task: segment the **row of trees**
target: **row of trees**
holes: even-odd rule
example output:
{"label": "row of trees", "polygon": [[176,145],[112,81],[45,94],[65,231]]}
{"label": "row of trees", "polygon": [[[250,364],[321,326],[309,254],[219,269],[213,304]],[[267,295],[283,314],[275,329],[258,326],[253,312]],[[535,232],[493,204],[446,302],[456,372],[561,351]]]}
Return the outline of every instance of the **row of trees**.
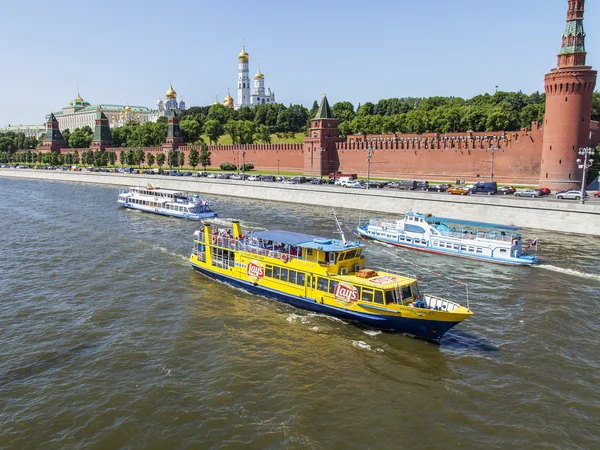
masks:
{"label": "row of trees", "polygon": [[0,152],[13,152],[20,149],[33,149],[37,148],[39,144],[41,144],[42,139],[33,137],[26,137],[24,133],[6,132],[4,133],[0,133]]}
{"label": "row of trees", "polygon": [[[16,153],[6,151],[0,152],[0,160],[4,163],[41,164],[62,165],[80,164],[100,167],[115,166],[117,162],[117,152],[113,150],[89,150],[82,151],[81,156],[77,150],[59,154],[51,152],[37,152],[31,151]],[[205,143],[200,150],[192,148],[186,162],[185,153],[174,150],[168,151],[166,155],[161,152],[156,154],[144,152],[141,148],[122,150],[119,154],[118,161],[121,166],[136,166],[140,167],[146,163],[149,167],[155,164],[160,168],[165,165],[179,167],[188,166],[194,168],[200,165],[205,168],[211,165],[211,153]]]}

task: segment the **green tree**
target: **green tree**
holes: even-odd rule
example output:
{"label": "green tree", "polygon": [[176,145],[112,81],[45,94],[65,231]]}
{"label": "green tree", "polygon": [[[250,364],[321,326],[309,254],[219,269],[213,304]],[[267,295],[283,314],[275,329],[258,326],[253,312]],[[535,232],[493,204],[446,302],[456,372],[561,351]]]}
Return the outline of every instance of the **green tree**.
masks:
{"label": "green tree", "polygon": [[61,132],[61,133],[65,142],[68,148],[69,147],[70,147],[69,143],[71,134],[70,130],[68,128],[62,131]]}
{"label": "green tree", "polygon": [[83,126],[85,127],[75,129],[70,136],[69,141],[69,146],[72,148],[88,148],[92,142],[93,134],[92,129],[88,126]]}
{"label": "green tree", "polygon": [[168,151],[167,156],[167,163],[170,168],[177,165],[177,160],[176,151],[175,151],[171,149],[171,150]]}
{"label": "green tree", "polygon": [[230,121],[226,123],[223,127],[224,132],[230,135],[231,140],[234,145],[238,144],[239,142],[239,121],[235,120],[230,120]]}
{"label": "green tree", "polygon": [[123,150],[121,150],[119,155],[119,159],[121,166],[123,168],[127,161],[127,152],[124,148]]}
{"label": "green tree", "polygon": [[200,162],[200,163],[203,167],[206,171],[206,167],[211,165],[211,153],[208,149],[208,147],[203,141],[201,144],[200,156],[199,154]]}
{"label": "green tree", "polygon": [[197,141],[200,137],[202,130],[200,124],[195,120],[191,119],[187,119],[180,122],[180,126],[183,136],[185,142],[193,143]]}
{"label": "green tree", "polygon": [[108,158],[111,166],[115,167],[116,157],[116,153],[114,150],[110,150],[108,153]]}
{"label": "green tree", "polygon": [[208,119],[204,125],[204,132],[208,137],[211,143],[217,144],[219,137],[223,135],[223,126],[218,120],[214,119]]}
{"label": "green tree", "polygon": [[352,103],[346,101],[335,103],[332,107],[332,113],[334,117],[338,119],[339,123],[349,122],[353,120],[356,115]]}
{"label": "green tree", "polygon": [[269,127],[265,125],[259,125],[255,127],[255,133],[254,140],[256,141],[260,141],[264,143],[269,144],[271,143],[271,131]]}
{"label": "green tree", "polygon": [[195,169],[199,162],[199,151],[194,147],[190,149],[188,159],[188,163],[191,167]]}
{"label": "green tree", "polygon": [[156,159],[153,153],[149,152],[148,151],[147,160],[149,167],[152,167],[154,164]]}
{"label": "green tree", "polygon": [[141,168],[141,166],[145,161],[146,157],[144,152],[141,148],[137,148],[134,152],[133,158],[136,164],[137,162],[138,168]]}
{"label": "green tree", "polygon": [[159,168],[160,170],[165,163],[165,158],[166,160],[164,153],[160,152],[156,154],[156,161]]}
{"label": "green tree", "polygon": [[178,167],[183,167],[185,164],[185,155],[183,151],[178,151],[177,154]]}

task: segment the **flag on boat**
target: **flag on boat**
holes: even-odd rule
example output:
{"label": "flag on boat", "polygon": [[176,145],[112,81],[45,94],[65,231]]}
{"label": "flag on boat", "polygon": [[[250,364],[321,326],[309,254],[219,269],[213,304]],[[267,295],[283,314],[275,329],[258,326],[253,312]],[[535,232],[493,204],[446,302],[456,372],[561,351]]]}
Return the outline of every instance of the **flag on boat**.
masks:
{"label": "flag on boat", "polygon": [[536,245],[537,245],[537,238],[533,240],[528,246],[528,247],[532,247]]}

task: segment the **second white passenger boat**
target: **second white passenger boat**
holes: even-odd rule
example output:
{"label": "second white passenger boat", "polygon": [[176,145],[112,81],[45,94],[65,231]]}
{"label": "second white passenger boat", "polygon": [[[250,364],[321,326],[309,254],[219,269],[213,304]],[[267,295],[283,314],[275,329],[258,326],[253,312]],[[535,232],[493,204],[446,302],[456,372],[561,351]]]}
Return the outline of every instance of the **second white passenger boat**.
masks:
{"label": "second white passenger boat", "polygon": [[[363,237],[407,248],[428,252],[462,257],[507,265],[532,265],[538,262],[537,256],[528,254],[523,251],[523,242],[520,228],[495,224],[437,217],[427,214],[409,211],[401,220],[371,218],[368,225],[358,225],[357,232]],[[537,246],[537,238],[528,246]]]}
{"label": "second white passenger boat", "polygon": [[118,197],[118,203],[126,207],[131,209],[154,213],[168,216],[193,220],[199,220],[217,217],[217,213],[212,210],[208,201],[204,201],[197,194],[191,195],[186,192],[162,189],[158,187],[147,186],[149,187],[132,187],[120,190]]}

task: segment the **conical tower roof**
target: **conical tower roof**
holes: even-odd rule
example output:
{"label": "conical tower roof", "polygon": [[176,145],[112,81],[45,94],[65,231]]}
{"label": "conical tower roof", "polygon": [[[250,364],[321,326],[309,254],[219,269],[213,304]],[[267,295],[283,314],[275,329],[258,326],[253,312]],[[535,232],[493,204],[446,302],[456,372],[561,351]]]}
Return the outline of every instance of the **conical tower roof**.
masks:
{"label": "conical tower roof", "polygon": [[332,113],[327,99],[326,94],[324,94],[322,101],[316,114],[314,118],[315,119],[333,119],[334,117]]}

